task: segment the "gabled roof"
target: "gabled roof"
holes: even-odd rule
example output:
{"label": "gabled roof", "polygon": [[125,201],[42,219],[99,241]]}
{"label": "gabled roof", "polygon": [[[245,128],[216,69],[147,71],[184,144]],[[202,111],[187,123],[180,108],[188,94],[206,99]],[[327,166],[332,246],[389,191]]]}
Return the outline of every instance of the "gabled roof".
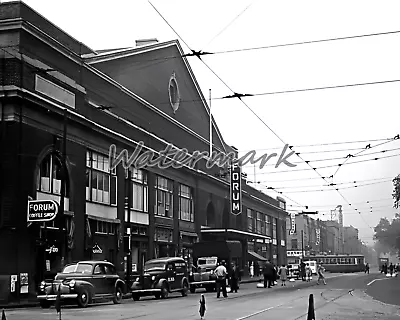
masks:
{"label": "gabled roof", "polygon": [[[204,108],[210,117],[210,109],[206,102],[206,100],[197,81],[193,71],[186,57],[181,57],[185,54],[178,40],[172,40],[165,42],[151,44],[144,46],[130,48],[118,49],[101,50],[97,50],[96,54],[90,54],[85,57],[85,62],[91,65],[95,65],[97,63],[109,61],[124,58],[135,55],[144,54],[153,51],[173,46],[175,46],[180,54],[181,55],[180,59],[182,59],[187,71],[191,78]],[[220,141],[224,149],[223,151],[227,153],[231,151],[231,149],[225,142],[221,134],[213,117],[212,118],[213,128],[217,134]],[[165,57],[165,59],[172,58],[178,58],[176,57]]]}

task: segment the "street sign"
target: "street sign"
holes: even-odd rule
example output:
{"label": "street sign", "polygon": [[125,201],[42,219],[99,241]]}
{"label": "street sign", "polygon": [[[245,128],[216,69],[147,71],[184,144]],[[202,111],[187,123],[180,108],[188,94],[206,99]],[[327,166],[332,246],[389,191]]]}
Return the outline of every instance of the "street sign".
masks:
{"label": "street sign", "polygon": [[230,177],[230,197],[231,213],[234,215],[239,215],[242,211],[242,198],[241,175],[241,168],[238,162],[232,164],[231,168]]}
{"label": "street sign", "polygon": [[92,249],[93,254],[102,254],[103,251],[102,250],[98,244],[95,244]]}
{"label": "street sign", "polygon": [[28,201],[27,218],[27,222],[48,222],[54,220],[58,212],[58,204],[53,200],[34,200]]}
{"label": "street sign", "polygon": [[54,246],[52,246],[44,251],[48,252],[49,254],[53,253],[57,253],[59,252],[58,248],[53,245]]}

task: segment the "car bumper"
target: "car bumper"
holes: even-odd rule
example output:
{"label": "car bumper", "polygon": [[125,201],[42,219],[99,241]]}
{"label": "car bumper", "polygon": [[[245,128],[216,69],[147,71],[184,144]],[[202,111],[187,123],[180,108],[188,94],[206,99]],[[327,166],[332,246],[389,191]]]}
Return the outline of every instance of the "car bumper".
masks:
{"label": "car bumper", "polygon": [[131,290],[132,295],[133,294],[148,293],[160,293],[161,291],[161,289],[157,289],[158,288],[154,289],[143,289]]}
{"label": "car bumper", "polygon": [[[39,300],[55,301],[57,297],[57,295],[53,294],[49,294],[51,295],[38,295],[37,298]],[[76,299],[78,296],[78,294],[61,294],[60,297],[62,299]]]}
{"label": "car bumper", "polygon": [[213,284],[217,283],[216,282],[216,280],[209,280],[207,281],[202,281],[194,282],[190,282],[190,285],[199,286],[203,286]]}

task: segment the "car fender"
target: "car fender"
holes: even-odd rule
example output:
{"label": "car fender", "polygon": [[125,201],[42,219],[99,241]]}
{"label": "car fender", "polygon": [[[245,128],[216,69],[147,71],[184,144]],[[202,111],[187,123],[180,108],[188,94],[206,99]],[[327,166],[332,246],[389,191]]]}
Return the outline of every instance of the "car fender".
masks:
{"label": "car fender", "polygon": [[115,288],[119,287],[118,286],[122,287],[122,290],[125,294],[126,292],[126,285],[125,281],[124,281],[121,279],[117,279],[117,281],[115,283]]}
{"label": "car fender", "polygon": [[169,291],[169,284],[167,280],[168,279],[162,278],[161,278],[158,282],[155,287],[158,289],[161,289],[164,283],[166,283]]}
{"label": "car fender", "polygon": [[95,292],[93,284],[87,281],[81,280],[76,280],[75,278],[75,283],[74,290],[78,293],[79,293],[84,289],[88,290],[89,293],[92,297],[94,293]]}

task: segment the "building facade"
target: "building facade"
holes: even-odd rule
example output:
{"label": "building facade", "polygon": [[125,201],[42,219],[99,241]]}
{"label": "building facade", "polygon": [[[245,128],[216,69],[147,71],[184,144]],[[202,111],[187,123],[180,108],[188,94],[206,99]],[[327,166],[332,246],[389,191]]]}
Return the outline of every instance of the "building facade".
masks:
{"label": "building facade", "polygon": [[340,239],[340,226],[338,222],[336,221],[326,221],[327,233],[327,238],[328,242],[327,244],[328,254],[336,254],[342,253],[343,246],[342,245]]}
{"label": "building facade", "polygon": [[[205,158],[190,166],[162,168],[150,165],[139,167],[146,160],[157,158],[163,161],[183,160],[167,152],[160,155],[161,150],[176,152],[186,147],[188,154],[208,149],[209,109],[178,41],[155,43],[128,49],[95,51],[70,36],[21,2],[1,3],[0,38],[1,77],[0,106],[1,123],[0,194],[0,260],[8,262],[0,264],[0,303],[17,303],[35,296],[38,285],[44,278],[53,276],[68,262],[89,259],[110,260],[122,275],[139,273],[145,261],[155,257],[182,255],[190,264],[192,243],[202,240],[235,239],[242,241],[243,255],[242,268],[246,269],[249,260],[262,260],[268,258],[279,264],[286,262],[286,208],[283,200],[271,198],[242,182],[242,213],[236,216],[230,214],[229,175],[220,176],[227,170],[226,165],[207,167]],[[27,223],[27,200],[53,200],[60,204],[60,212],[52,222]],[[213,120],[213,151],[222,154],[236,153],[234,149],[226,144]],[[112,150],[118,155],[123,149],[136,156],[136,165],[113,166]],[[15,275],[18,279],[14,291],[11,282]]]}
{"label": "building facade", "polygon": [[[295,255],[299,252],[302,253],[306,256],[324,254],[328,249],[328,241],[327,228],[325,222],[319,219],[314,219],[307,215],[302,215],[296,214],[295,219],[295,228],[292,227],[292,222],[290,218],[288,218],[286,227],[287,233],[287,248],[291,255]],[[294,234],[290,234],[290,230],[294,230]]]}
{"label": "building facade", "polygon": [[344,229],[344,253],[347,254],[360,254],[362,250],[361,249],[362,244],[361,243],[359,239],[359,233],[358,229],[352,226],[345,226]]}

